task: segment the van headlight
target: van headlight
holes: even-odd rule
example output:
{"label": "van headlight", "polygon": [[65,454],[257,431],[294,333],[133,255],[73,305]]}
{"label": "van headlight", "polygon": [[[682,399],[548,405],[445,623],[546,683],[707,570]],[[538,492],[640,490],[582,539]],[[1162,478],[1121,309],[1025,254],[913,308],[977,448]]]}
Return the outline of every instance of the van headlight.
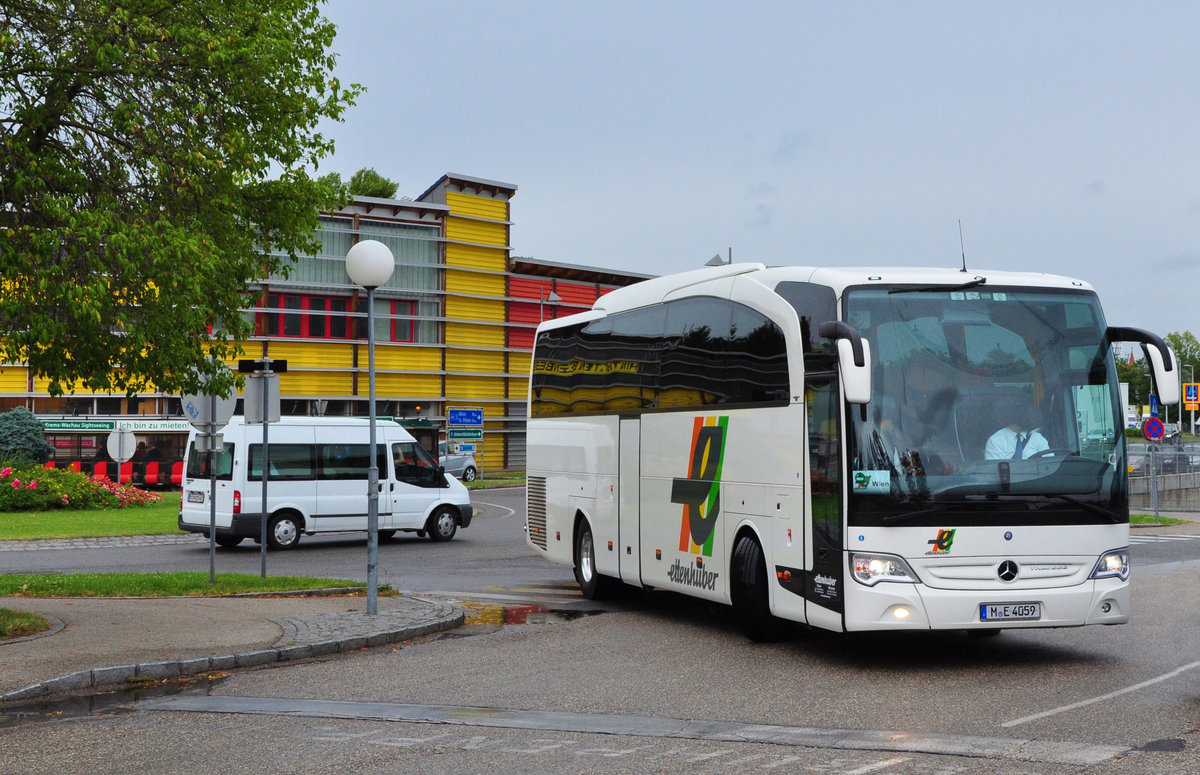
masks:
{"label": "van headlight", "polygon": [[852,572],[856,581],[868,586],[873,586],[878,583],[885,582],[918,583],[919,579],[902,557],[892,555],[868,553],[852,553],[851,558]]}
{"label": "van headlight", "polygon": [[1129,576],[1129,556],[1128,547],[1108,552],[1100,557],[1090,577],[1091,579],[1112,578],[1118,578],[1122,580],[1127,580]]}

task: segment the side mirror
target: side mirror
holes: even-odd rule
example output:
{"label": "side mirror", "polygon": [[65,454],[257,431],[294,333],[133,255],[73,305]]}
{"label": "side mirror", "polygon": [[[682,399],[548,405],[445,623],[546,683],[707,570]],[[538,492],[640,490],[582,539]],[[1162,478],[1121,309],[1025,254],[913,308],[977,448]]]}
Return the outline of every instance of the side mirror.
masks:
{"label": "side mirror", "polygon": [[1151,372],[1159,402],[1164,405],[1178,404],[1180,400],[1180,384],[1178,362],[1174,353],[1162,339],[1154,334],[1140,329],[1124,327],[1109,327],[1107,334],[1110,343],[1118,341],[1131,341],[1141,343],[1144,354],[1151,367]]}
{"label": "side mirror", "polygon": [[851,324],[839,321],[827,321],[819,324],[818,333],[823,337],[835,340],[838,352],[842,386],[846,400],[851,403],[864,405],[870,402],[872,390],[871,381],[870,345]]}

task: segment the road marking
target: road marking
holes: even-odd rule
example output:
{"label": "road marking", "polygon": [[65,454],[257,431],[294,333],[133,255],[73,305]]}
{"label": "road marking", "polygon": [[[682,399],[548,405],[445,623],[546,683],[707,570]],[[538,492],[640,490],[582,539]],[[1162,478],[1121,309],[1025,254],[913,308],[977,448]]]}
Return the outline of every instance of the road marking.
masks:
{"label": "road marking", "polygon": [[484,501],[477,501],[478,505],[491,507],[507,513],[501,514],[499,518],[507,518],[514,515],[516,513],[514,509],[504,506]]}
{"label": "road marking", "polygon": [[1103,695],[1045,711],[1035,714],[1003,723],[1002,727],[1009,728],[1054,715],[1084,707],[1107,700],[1151,686],[1171,679],[1200,666],[1200,661],[1196,661],[1165,674]]}
{"label": "road marking", "polygon": [[1002,758],[1060,764],[1083,765],[1097,764],[1129,751],[1128,747],[1078,743],[964,735],[911,734],[896,731],[787,726],[645,716],[514,710],[471,706],[425,705],[231,696],[180,695],[135,704],[139,710],[285,716],[439,724],[591,734],[716,741],[731,743],[758,743],[826,749],[938,754],[975,758]]}
{"label": "road marking", "polygon": [[844,775],[864,775],[902,763],[908,760],[906,756],[899,758],[895,758],[867,765],[845,772]]}
{"label": "road marking", "polygon": [[1139,535],[1130,537],[1130,544],[1143,544],[1176,541],[1187,541],[1196,540],[1200,535],[1174,534],[1153,534],[1149,535]]}

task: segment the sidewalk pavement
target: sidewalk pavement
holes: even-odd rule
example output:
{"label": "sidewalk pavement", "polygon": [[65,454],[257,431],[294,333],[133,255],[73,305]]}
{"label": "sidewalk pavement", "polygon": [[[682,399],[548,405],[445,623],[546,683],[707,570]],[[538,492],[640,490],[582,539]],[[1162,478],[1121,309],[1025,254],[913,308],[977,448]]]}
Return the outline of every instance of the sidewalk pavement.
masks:
{"label": "sidewalk pavement", "polygon": [[346,652],[456,628],[464,622],[464,612],[455,605],[408,596],[378,598],[378,615],[366,615],[366,597],[310,595],[274,597],[124,598],[46,598],[0,597],[0,608],[34,611],[51,621],[52,628],[32,637],[0,642],[0,705],[70,692],[125,683],[134,678],[159,679]]}

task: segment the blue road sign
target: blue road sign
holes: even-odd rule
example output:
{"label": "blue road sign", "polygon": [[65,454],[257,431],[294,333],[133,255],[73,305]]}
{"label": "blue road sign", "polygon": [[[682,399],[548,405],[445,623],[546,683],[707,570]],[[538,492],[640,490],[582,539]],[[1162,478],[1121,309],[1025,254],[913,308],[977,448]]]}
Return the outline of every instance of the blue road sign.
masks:
{"label": "blue road sign", "polygon": [[1151,416],[1157,418],[1159,415],[1159,403],[1157,395],[1153,393],[1149,394],[1150,412]]}
{"label": "blue road sign", "polygon": [[483,426],[483,409],[459,409],[451,408],[448,412],[448,419],[449,425],[456,426]]}

